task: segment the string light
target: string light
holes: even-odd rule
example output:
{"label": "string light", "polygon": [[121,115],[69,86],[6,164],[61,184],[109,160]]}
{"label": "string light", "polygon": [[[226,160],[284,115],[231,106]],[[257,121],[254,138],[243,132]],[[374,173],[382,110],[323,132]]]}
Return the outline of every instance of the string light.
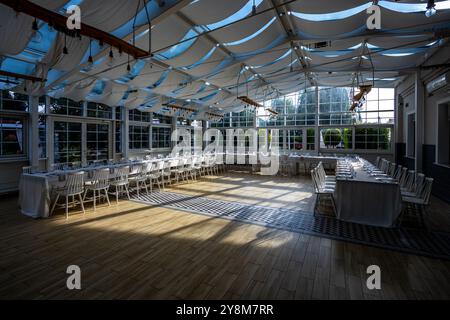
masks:
{"label": "string light", "polygon": [[90,54],[88,58],[88,62],[90,66],[91,65],[93,64],[92,49],[92,40],[90,40],[89,48],[90,52]]}
{"label": "string light", "polygon": [[67,55],[68,54],[69,54],[67,46],[67,36],[65,33],[64,38],[64,43],[63,54]]}
{"label": "string light", "polygon": [[435,2],[434,0],[428,0],[425,14],[428,18],[436,14],[437,12]]}
{"label": "string light", "polygon": [[38,24],[37,19],[35,19],[32,24],[32,30],[37,31],[38,31],[39,27],[38,29]]}

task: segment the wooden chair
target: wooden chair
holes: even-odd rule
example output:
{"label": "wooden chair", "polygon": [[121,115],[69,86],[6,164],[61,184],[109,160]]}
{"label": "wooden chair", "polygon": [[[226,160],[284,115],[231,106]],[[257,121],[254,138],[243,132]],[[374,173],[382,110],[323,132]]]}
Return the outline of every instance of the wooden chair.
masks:
{"label": "wooden chair", "polygon": [[114,194],[116,197],[116,202],[118,205],[118,201],[119,195],[126,194],[129,200],[130,200],[129,189],[129,182],[128,178],[130,171],[130,166],[126,166],[121,168],[116,169],[115,175],[114,176],[110,183],[110,188],[112,187],[114,188],[114,192],[109,192],[110,194]]}
{"label": "wooden chair", "polygon": [[[55,189],[56,197],[50,213],[51,216],[57,206],[65,209],[66,215],[66,219],[68,219],[68,213],[69,207],[74,207],[78,205],[81,205],[84,214],[85,210],[83,202],[82,195],[84,192],[84,172],[79,172],[75,173],[68,173],[65,184],[63,187]],[[58,204],[58,200],[62,197],[66,198],[64,204]],[[69,203],[69,198],[73,199]],[[78,197],[79,200],[76,200],[75,197]]]}
{"label": "wooden chair", "polygon": [[[106,199],[109,206],[111,206],[108,193],[110,185],[109,177],[110,175],[110,169],[103,169],[94,171],[93,177],[91,181],[85,185],[85,191],[83,201],[86,202],[93,202],[94,211],[96,211],[97,198],[100,202],[102,199]],[[89,192],[92,192],[92,197],[86,201],[86,198]],[[105,192],[102,196],[101,192]]]}
{"label": "wooden chair", "polygon": [[145,165],[141,165],[137,166],[137,171],[133,176],[128,179],[129,181],[130,186],[134,185],[137,193],[137,197],[140,198],[140,190],[145,189],[147,195],[149,194],[148,189],[147,182],[148,176],[147,178],[148,171],[146,163]]}
{"label": "wooden chair", "polygon": [[154,162],[148,172],[147,177],[149,179],[150,183],[150,193],[154,192],[153,191],[153,186],[155,182],[156,182],[160,191],[161,191],[161,184],[160,179],[164,179],[163,178],[162,172],[164,167],[164,162],[162,161],[158,161],[160,162]]}

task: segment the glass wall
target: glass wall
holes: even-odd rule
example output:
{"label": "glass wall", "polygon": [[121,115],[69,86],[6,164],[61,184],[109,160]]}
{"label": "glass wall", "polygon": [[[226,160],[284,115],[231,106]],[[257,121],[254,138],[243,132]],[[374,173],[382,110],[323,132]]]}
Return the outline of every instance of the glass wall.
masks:
{"label": "glass wall", "polygon": [[[286,151],[324,151],[330,149],[374,151],[392,152],[395,96],[394,88],[373,88],[363,105],[354,112],[350,111],[355,91],[349,87],[338,88],[334,87],[313,87],[293,94],[280,97],[264,102],[264,108],[259,108],[254,116],[256,120],[255,126],[261,129],[276,128],[280,130],[280,148]],[[226,114],[222,121],[209,124],[215,128],[244,128],[252,126],[252,122],[244,120],[249,109],[239,113]],[[267,109],[275,111],[279,114],[275,117]],[[316,147],[316,138],[319,143]]]}
{"label": "glass wall", "polygon": [[171,147],[171,135],[172,131],[171,128],[158,127],[154,127],[153,129],[152,127],[152,148],[155,149],[166,149]]}
{"label": "glass wall", "polygon": [[93,161],[104,160],[109,160],[109,124],[87,124],[87,162]]}
{"label": "glass wall", "polygon": [[20,117],[14,117],[0,116],[0,158],[2,157],[21,156],[25,154],[24,137],[25,137],[24,130],[24,119]]}
{"label": "glass wall", "polygon": [[73,122],[60,122],[58,121],[54,123],[54,163],[65,163],[82,162],[82,124]]}

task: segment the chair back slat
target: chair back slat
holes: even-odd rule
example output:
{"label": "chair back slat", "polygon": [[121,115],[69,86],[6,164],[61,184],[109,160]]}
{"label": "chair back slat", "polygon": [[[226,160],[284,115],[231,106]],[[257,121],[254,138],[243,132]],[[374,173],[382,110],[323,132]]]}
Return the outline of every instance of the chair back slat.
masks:
{"label": "chair back slat", "polygon": [[402,177],[403,167],[400,165],[399,165],[396,170],[393,177],[396,181],[400,181],[401,175]]}
{"label": "chair back slat", "polygon": [[401,176],[399,180],[399,183],[402,188],[406,187],[406,182],[408,175],[408,169],[409,168],[406,167],[402,168],[402,171]]}
{"label": "chair back slat", "polygon": [[408,191],[412,191],[415,179],[415,171],[412,170],[408,172],[408,175],[406,179],[404,189],[406,189]]}
{"label": "chair back slat", "polygon": [[412,191],[416,193],[418,195],[420,195],[424,187],[425,179],[425,175],[420,173],[418,174],[417,175],[415,181],[413,185]]}
{"label": "chair back slat", "polygon": [[102,170],[98,170],[94,171],[92,182],[94,188],[103,189],[109,188],[110,184],[109,180],[110,174],[110,169],[100,169]]}
{"label": "chair back slat", "polygon": [[390,163],[390,165],[387,173],[390,177],[394,177],[396,170],[396,164],[394,163]]}
{"label": "chair back slat", "polygon": [[124,166],[126,167],[117,168],[114,180],[117,182],[128,182],[128,177],[130,173],[130,167],[128,166]]}
{"label": "chair back slat", "polygon": [[75,173],[72,173],[68,174],[66,179],[65,186],[65,191],[66,189],[68,195],[75,195],[83,192],[84,190],[84,177],[85,173],[83,172],[79,172]]}
{"label": "chair back slat", "polygon": [[421,197],[423,200],[425,205],[429,205],[431,196],[434,179],[430,178],[426,178],[425,181],[424,186]]}

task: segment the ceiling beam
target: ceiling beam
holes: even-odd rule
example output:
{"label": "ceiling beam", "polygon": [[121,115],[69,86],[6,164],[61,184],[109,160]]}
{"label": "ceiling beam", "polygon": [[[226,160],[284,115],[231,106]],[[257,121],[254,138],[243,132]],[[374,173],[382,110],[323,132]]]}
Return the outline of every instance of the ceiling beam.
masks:
{"label": "ceiling beam", "polygon": [[[291,40],[298,42],[302,45],[307,46],[319,42],[325,42],[344,40],[350,40],[361,41],[368,40],[383,37],[392,37],[396,35],[391,30],[368,30],[356,36],[340,36],[338,35],[330,37],[326,39],[304,39],[296,35]],[[431,38],[439,39],[446,38],[450,37],[450,29],[442,29],[434,31],[422,31],[424,32],[416,31],[417,32],[412,31],[408,32],[408,31],[403,32],[398,36],[427,36]]]}
{"label": "ceiling beam", "polygon": [[[171,15],[175,13],[191,3],[193,0],[173,0],[171,1],[162,1],[165,2],[164,6],[160,6],[161,10],[157,16],[151,17],[152,25],[155,25],[161,22]],[[80,69],[87,66],[87,62],[86,64],[81,65],[66,73],[56,80],[50,84],[50,87],[55,87],[79,72]],[[170,66],[160,61],[153,59],[152,64],[160,67],[167,70]],[[104,49],[94,56],[94,61],[108,54],[108,49]],[[140,34],[148,29],[148,25],[144,25],[136,28],[135,33]],[[131,41],[133,37],[133,32],[131,32],[121,40],[125,41]],[[173,69],[173,71],[188,77],[190,77],[190,75],[182,71],[177,69]],[[102,78],[95,76],[86,76],[86,78]]]}
{"label": "ceiling beam", "polygon": [[47,80],[45,79],[36,77],[22,74],[5,71],[0,70],[0,76],[3,76],[9,78],[15,79],[19,79],[28,80],[34,82],[44,82]]}
{"label": "ceiling beam", "polygon": [[[282,25],[284,29],[291,44],[291,48],[295,53],[297,57],[299,63],[303,69],[308,68],[309,64],[304,58],[306,54],[301,48],[294,45],[295,34],[294,30],[294,26],[288,14],[287,15],[288,8],[277,0],[268,0],[273,7],[275,8],[275,12],[278,20]],[[313,77],[310,73],[306,72],[305,71],[305,75],[309,81],[312,86],[315,86],[316,84]]]}
{"label": "ceiling beam", "polygon": [[122,51],[137,59],[146,57],[150,55],[147,51],[141,49],[111,34],[81,22],[81,30],[69,30],[67,27],[67,18],[66,16],[47,9],[32,2],[27,0],[0,0],[0,3],[9,7],[19,13],[23,13],[45,22],[46,23],[52,26],[57,30],[66,34],[85,36],[89,38],[98,40],[100,42],[105,43]]}

